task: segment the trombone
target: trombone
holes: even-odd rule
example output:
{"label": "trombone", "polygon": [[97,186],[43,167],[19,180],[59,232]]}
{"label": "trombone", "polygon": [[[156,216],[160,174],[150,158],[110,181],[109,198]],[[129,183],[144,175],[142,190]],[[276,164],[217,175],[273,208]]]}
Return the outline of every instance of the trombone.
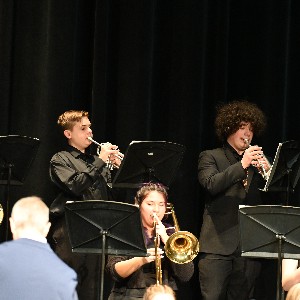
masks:
{"label": "trombone", "polygon": [[[167,203],[167,208],[171,211],[165,214],[172,214],[174,225],[174,227],[170,227],[166,228],[166,230],[175,228],[175,232],[171,235],[169,237],[164,247],[165,255],[173,262],[179,264],[184,264],[192,261],[196,257],[199,252],[200,247],[198,239],[191,233],[187,231],[180,231],[174,208],[174,207],[171,203]],[[162,284],[162,277],[161,258],[158,252],[160,242],[160,238],[156,228],[157,224],[155,217],[153,222],[154,230],[154,236],[155,258],[156,280],[156,285]]]}
{"label": "trombone", "polygon": [[171,211],[166,214],[172,214],[173,221],[174,223],[175,233],[169,236],[164,248],[166,256],[172,261],[179,264],[184,264],[192,261],[196,257],[199,252],[200,246],[198,239],[191,233],[187,231],[180,231],[173,204],[168,203],[168,207]]}

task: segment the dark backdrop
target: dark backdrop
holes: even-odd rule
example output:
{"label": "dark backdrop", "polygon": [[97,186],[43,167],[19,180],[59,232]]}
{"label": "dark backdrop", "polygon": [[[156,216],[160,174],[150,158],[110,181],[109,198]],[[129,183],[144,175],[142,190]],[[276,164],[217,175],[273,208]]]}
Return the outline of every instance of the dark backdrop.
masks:
{"label": "dark backdrop", "polygon": [[[163,140],[186,145],[186,152],[180,168],[170,188],[170,201],[174,203],[180,227],[198,235],[201,224],[203,191],[199,188],[197,180],[197,158],[200,151],[217,145],[213,125],[216,104],[234,99],[245,98],[258,104],[266,113],[269,125],[266,135],[255,143],[261,145],[267,154],[274,156],[278,143],[288,140],[299,140],[299,72],[300,2],[295,0],[219,0],[128,0],[124,1],[106,0],[0,0],[0,135],[20,135],[38,138],[41,142],[38,153],[23,185],[12,187],[10,193],[10,207],[19,197],[34,194],[41,196],[49,205],[57,193],[49,181],[48,170],[49,160],[54,153],[62,148],[64,141],[55,125],[58,115],[68,109],[81,109],[90,111],[95,139],[100,142],[109,141],[118,145],[124,152],[131,140]],[[181,299],[199,299],[198,276],[196,271],[194,279],[183,286]],[[1,186],[1,204],[5,204],[6,188]],[[298,204],[297,191],[291,200]],[[277,196],[275,201],[282,202],[281,197]],[[3,223],[1,229],[3,238]]]}

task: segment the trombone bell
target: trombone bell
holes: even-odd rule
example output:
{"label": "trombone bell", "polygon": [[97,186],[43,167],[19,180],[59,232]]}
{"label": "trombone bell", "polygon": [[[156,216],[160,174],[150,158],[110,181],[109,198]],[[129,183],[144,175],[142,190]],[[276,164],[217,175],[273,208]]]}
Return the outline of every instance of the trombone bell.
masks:
{"label": "trombone bell", "polygon": [[182,264],[190,262],[196,257],[199,252],[200,247],[198,239],[191,233],[187,231],[180,231],[177,219],[175,212],[174,207],[171,203],[168,203],[168,207],[171,211],[175,229],[175,233],[169,236],[164,248],[166,256],[175,263]]}
{"label": "trombone bell", "polygon": [[199,252],[199,242],[197,238],[191,233],[187,231],[177,231],[170,236],[165,246],[165,253],[168,258],[175,263],[182,264],[190,262],[196,257]]}

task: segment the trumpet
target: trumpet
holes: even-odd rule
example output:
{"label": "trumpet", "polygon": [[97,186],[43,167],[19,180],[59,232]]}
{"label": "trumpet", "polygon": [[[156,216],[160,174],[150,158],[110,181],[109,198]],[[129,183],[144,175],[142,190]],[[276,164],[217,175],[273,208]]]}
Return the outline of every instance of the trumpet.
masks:
{"label": "trumpet", "polygon": [[191,233],[187,231],[180,231],[174,208],[174,206],[170,203],[168,203],[168,207],[171,211],[166,214],[172,214],[173,221],[174,223],[175,233],[169,236],[164,248],[166,256],[172,261],[179,264],[184,264],[190,262],[197,256],[199,252],[200,246],[198,239]]}
{"label": "trumpet", "polygon": [[[257,161],[260,167],[259,168],[259,172],[265,180],[267,180],[269,176],[269,174],[266,170],[262,162],[260,161],[262,160],[257,159]],[[269,170],[271,169],[271,165],[269,161],[263,153],[261,157],[267,162]],[[249,141],[248,139],[244,139],[245,143],[247,144],[248,148],[251,146]]]}
{"label": "trumpet", "polygon": [[1,203],[0,205],[0,224],[1,224],[4,217],[3,209]]}
{"label": "trumpet", "polygon": [[160,254],[158,254],[158,250],[160,242],[160,238],[156,228],[157,224],[157,223],[154,217],[153,228],[154,226],[154,238],[155,256],[155,261],[156,279],[156,283],[157,285],[161,285],[162,283],[162,276],[161,259]]}
{"label": "trumpet", "polygon": [[[109,156],[106,162],[107,167],[109,170],[113,170],[114,168],[118,168],[120,167],[110,160],[110,158]],[[101,147],[106,143],[99,143],[95,141],[95,140],[90,137],[88,137],[89,140],[98,146],[97,149],[97,155],[99,156],[101,151]],[[122,163],[123,157],[124,155],[120,152],[118,152],[122,155],[115,155]],[[118,149],[113,149],[116,150]]]}

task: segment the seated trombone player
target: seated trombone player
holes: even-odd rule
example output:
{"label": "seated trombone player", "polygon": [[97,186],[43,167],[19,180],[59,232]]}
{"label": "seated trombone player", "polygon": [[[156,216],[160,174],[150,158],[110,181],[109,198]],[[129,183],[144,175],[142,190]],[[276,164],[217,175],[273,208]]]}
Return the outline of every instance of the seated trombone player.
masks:
{"label": "seated trombone player", "polygon": [[167,192],[164,186],[158,183],[152,183],[150,182],[142,186],[138,191],[135,197],[135,203],[139,206],[142,224],[144,229],[143,233],[144,235],[148,251],[148,256],[142,257],[109,256],[106,269],[114,281],[114,285],[110,295],[109,300],[124,299],[142,299],[148,287],[154,284],[166,284],[176,291],[178,281],[184,282],[188,281],[192,277],[194,270],[194,266],[192,260],[185,263],[176,263],[170,260],[164,253],[163,248],[166,244],[169,238],[174,232],[174,228],[163,221],[167,208]]}

